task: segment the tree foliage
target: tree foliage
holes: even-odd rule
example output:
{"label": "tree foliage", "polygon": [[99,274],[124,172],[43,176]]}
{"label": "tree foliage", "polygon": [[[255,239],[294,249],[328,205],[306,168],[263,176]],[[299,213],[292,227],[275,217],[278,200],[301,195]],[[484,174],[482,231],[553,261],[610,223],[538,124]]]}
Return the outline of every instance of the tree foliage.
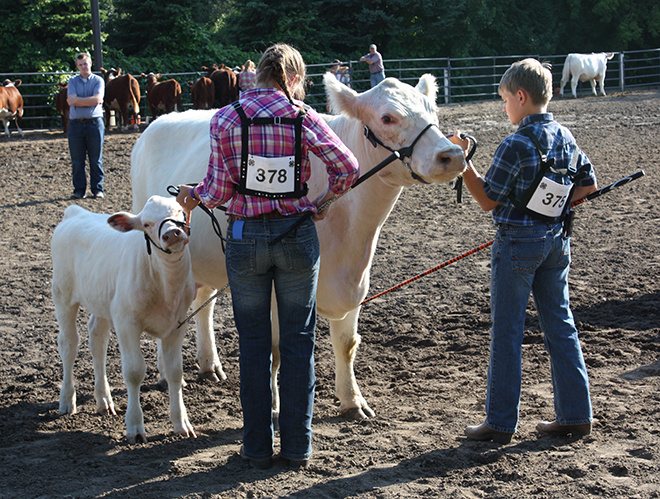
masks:
{"label": "tree foliage", "polygon": [[14,0],[0,3],[0,30],[3,34],[3,41],[0,45],[0,71],[44,71],[71,70],[75,53],[84,50],[89,50],[93,44],[91,16],[88,0]]}
{"label": "tree foliage", "polygon": [[[238,65],[248,58],[256,59],[266,47],[275,42],[290,43],[299,49],[308,63],[327,62],[335,58],[355,59],[367,52],[368,44],[375,43],[386,58],[428,58],[531,54],[554,55],[572,52],[619,51],[660,47],[660,4],[655,0],[453,0],[373,0],[369,3],[351,0],[141,0],[100,0],[104,51],[104,65],[120,66],[129,71],[190,71],[214,63]],[[40,71],[73,69],[72,58],[77,51],[93,49],[90,6],[89,0],[13,0],[0,3],[0,23],[5,41],[0,47],[0,71]]]}

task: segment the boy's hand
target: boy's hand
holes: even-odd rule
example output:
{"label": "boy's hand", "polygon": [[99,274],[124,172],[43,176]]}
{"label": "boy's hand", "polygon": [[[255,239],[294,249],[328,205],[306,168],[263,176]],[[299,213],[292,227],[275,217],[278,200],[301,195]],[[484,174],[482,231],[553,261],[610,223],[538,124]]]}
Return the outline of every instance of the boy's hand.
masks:
{"label": "boy's hand", "polygon": [[470,144],[470,140],[466,137],[465,139],[461,138],[461,133],[458,129],[454,134],[449,136],[448,139],[453,143],[460,146],[463,150],[465,156],[467,155]]}

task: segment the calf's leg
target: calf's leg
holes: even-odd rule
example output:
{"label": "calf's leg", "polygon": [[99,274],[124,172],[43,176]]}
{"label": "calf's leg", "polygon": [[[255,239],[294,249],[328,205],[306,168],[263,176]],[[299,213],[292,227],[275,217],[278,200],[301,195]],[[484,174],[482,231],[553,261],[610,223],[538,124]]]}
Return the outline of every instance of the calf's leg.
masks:
{"label": "calf's leg", "polygon": [[184,332],[181,330],[171,334],[167,337],[161,340],[162,352],[162,368],[168,384],[170,404],[170,418],[174,426],[174,432],[179,435],[197,438],[194,430],[188,418],[182,395],[183,370],[182,361],[182,347]]}
{"label": "calf's leg", "polygon": [[58,337],[58,349],[62,362],[63,376],[59,402],[59,414],[72,414],[76,413],[76,395],[73,371],[73,367],[78,350],[79,338],[78,332],[76,326],[76,319],[78,308],[78,304],[70,305],[64,305],[56,290],[53,294],[56,316],[60,331]]}
{"label": "calf's leg", "polygon": [[110,335],[110,322],[91,314],[88,324],[89,336],[89,345],[93,360],[95,384],[94,392],[96,403],[96,412],[100,414],[107,414],[116,415],[115,409],[106,373],[107,351]]}
{"label": "calf's leg", "polygon": [[122,359],[122,373],[127,389],[127,407],[125,420],[126,424],[126,435],[130,444],[141,442],[146,443],[146,432],[144,425],[143,413],[140,404],[140,387],[146,372],[146,366],[139,344],[141,332],[133,327],[115,325]]}

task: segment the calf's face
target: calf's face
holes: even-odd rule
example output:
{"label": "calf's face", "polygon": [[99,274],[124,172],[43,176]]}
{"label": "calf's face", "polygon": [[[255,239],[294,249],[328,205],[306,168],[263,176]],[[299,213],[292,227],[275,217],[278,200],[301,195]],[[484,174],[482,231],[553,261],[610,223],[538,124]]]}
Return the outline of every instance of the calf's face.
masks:
{"label": "calf's face", "polygon": [[129,232],[133,230],[143,231],[152,241],[156,242],[163,250],[173,253],[181,253],[189,241],[187,232],[184,230],[186,218],[182,208],[174,198],[167,198],[159,196],[151,196],[138,216],[125,212],[119,212],[112,215],[108,218],[108,225],[121,232]]}

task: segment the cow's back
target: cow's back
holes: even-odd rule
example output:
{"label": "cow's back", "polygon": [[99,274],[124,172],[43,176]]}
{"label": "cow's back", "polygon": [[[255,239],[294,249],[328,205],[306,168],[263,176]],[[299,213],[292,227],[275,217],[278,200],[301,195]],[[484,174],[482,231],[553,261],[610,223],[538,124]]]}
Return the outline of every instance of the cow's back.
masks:
{"label": "cow's back", "polygon": [[174,185],[196,183],[204,179],[210,154],[210,122],[215,110],[190,110],[182,113],[164,115],[151,123],[137,141],[131,153],[131,173],[133,196],[133,212],[139,212],[151,195],[168,196],[167,185]]}

